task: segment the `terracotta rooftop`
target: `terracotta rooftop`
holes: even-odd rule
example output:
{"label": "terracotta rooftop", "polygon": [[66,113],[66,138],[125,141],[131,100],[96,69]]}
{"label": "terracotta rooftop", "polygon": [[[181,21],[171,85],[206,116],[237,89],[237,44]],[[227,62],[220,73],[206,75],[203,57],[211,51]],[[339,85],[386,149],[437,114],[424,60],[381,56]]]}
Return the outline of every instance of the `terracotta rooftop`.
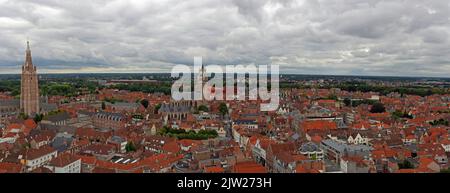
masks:
{"label": "terracotta rooftop", "polygon": [[256,163],[257,162],[251,161],[246,161],[248,162],[244,162],[236,163],[234,167],[234,172],[237,173],[267,173],[266,169],[261,165]]}
{"label": "terracotta rooftop", "polygon": [[317,120],[313,121],[305,121],[300,125],[302,129],[306,132],[310,130],[335,130],[337,129],[337,125],[336,122],[332,121],[322,120]]}
{"label": "terracotta rooftop", "polygon": [[71,154],[66,153],[64,154],[58,155],[58,157],[54,159],[50,162],[50,165],[57,167],[64,167],[78,160],[80,160],[81,159]]}
{"label": "terracotta rooftop", "polygon": [[22,168],[22,165],[15,163],[0,162],[0,173],[20,173]]}
{"label": "terracotta rooftop", "polygon": [[225,171],[224,168],[217,166],[209,166],[211,167],[206,167],[205,169],[205,173],[223,173]]}
{"label": "terracotta rooftop", "polygon": [[57,151],[53,148],[49,146],[45,146],[38,149],[29,149],[25,150],[24,154],[23,154],[27,160],[31,160],[36,159],[54,152],[56,152]]}

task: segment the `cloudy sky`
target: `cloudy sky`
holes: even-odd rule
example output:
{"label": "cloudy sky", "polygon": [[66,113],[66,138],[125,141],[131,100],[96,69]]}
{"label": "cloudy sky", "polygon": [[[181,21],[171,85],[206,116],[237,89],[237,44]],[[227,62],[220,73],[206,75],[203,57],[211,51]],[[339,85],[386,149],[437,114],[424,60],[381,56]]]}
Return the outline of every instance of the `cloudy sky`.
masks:
{"label": "cloudy sky", "polygon": [[194,56],[202,56],[206,64],[280,64],[280,72],[307,74],[358,75],[433,76],[450,77],[450,5],[448,0],[184,0],[78,0],[74,1],[60,0],[0,0],[0,73],[18,73],[23,59],[27,37],[31,43],[34,61],[41,73],[106,72],[169,72],[175,64],[192,64]]}

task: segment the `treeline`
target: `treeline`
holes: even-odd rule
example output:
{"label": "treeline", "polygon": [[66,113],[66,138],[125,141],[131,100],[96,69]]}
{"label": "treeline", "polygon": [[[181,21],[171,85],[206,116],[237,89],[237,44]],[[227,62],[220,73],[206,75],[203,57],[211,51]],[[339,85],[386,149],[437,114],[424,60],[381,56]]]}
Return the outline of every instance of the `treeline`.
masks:
{"label": "treeline", "polygon": [[[85,92],[94,93],[98,85],[97,83],[84,80],[70,79],[60,83],[59,82],[41,81],[39,83],[40,93],[41,95],[58,96],[64,96],[69,97],[78,96],[81,92]],[[4,81],[0,81],[0,92],[11,92],[11,95],[16,96],[20,96],[20,85],[21,85],[20,81],[12,80],[6,80]]]}
{"label": "treeline", "polygon": [[430,121],[429,124],[433,126],[443,125],[448,126],[449,126],[449,122],[448,120],[440,119],[438,120]]}
{"label": "treeline", "polygon": [[148,84],[141,84],[135,83],[137,84],[119,84],[111,86],[109,87],[113,89],[125,90],[133,92],[156,93],[163,93],[167,95],[169,95],[171,92],[171,84],[166,83]]}
{"label": "treeline", "polygon": [[346,106],[351,107],[349,106],[356,107],[362,104],[373,105],[378,101],[374,100],[365,99],[359,100],[352,100],[348,98],[345,98],[343,101],[345,105]]}
{"label": "treeline", "polygon": [[379,86],[369,85],[365,83],[357,82],[348,82],[344,83],[340,83],[331,87],[339,88],[346,91],[353,92],[359,91],[362,92],[377,92],[383,95],[386,95],[390,93],[396,92],[401,94],[402,95],[416,95],[424,97],[425,96],[429,96],[435,94],[448,94],[448,91],[444,89],[440,88],[434,88],[412,87],[399,87]]}
{"label": "treeline", "polygon": [[332,83],[322,86],[315,86],[303,85],[296,83],[280,83],[280,88],[289,89],[295,88],[300,89],[305,89],[314,88],[325,89],[338,88],[345,91],[354,92],[358,91],[363,92],[377,92],[383,95],[387,95],[387,94],[396,92],[402,95],[416,95],[424,97],[425,96],[429,96],[435,94],[450,94],[449,90],[445,88],[434,87],[430,87],[426,88],[427,87],[412,86],[408,87],[406,86],[400,87],[386,86],[370,85],[366,83],[362,82],[354,81],[346,81],[348,82]]}
{"label": "treeline", "polygon": [[85,93],[89,93],[94,94],[97,88],[100,88],[98,84],[98,83],[80,79],[69,79],[62,82],[61,83],[55,82],[41,82],[40,85],[41,95],[57,96],[61,96],[72,97],[77,96],[84,92]]}
{"label": "treeline", "polygon": [[408,114],[407,112],[404,112],[397,110],[392,113],[392,117],[396,118],[397,119],[403,118],[412,119],[413,117],[413,116]]}
{"label": "treeline", "polygon": [[10,80],[3,80],[5,81],[0,81],[0,92],[11,92],[13,96],[17,96],[20,95],[20,87],[21,83],[20,81]]}
{"label": "treeline", "polygon": [[218,135],[217,131],[215,130],[200,130],[199,132],[195,132],[194,130],[187,131],[183,129],[174,129],[166,127],[163,127],[159,132],[159,134],[164,136],[175,137],[179,139],[185,139],[200,140],[204,140],[212,138],[216,138]]}
{"label": "treeline", "polygon": [[76,96],[78,93],[76,88],[72,85],[63,83],[64,84],[56,83],[52,83],[48,84],[45,84],[41,86],[40,85],[41,95],[57,96],[56,95],[60,96],[64,96],[71,97]]}

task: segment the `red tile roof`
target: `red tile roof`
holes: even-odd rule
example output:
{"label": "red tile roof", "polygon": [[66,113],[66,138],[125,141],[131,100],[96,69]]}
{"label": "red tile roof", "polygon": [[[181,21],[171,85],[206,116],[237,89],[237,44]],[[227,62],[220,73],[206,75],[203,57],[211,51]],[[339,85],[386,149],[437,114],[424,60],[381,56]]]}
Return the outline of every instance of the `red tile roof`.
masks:
{"label": "red tile roof", "polygon": [[419,173],[418,170],[414,169],[399,169],[399,170],[395,172],[397,173]]}
{"label": "red tile roof", "polygon": [[209,166],[211,167],[206,167],[205,169],[205,173],[223,173],[225,171],[224,168],[217,166]]}
{"label": "red tile roof", "polygon": [[31,129],[35,129],[37,126],[37,124],[35,123],[33,119],[28,119],[24,121],[24,123],[25,127],[31,130]]}
{"label": "red tile roof", "polygon": [[335,130],[337,129],[337,125],[336,122],[332,121],[322,120],[316,120],[314,121],[305,121],[302,123],[301,124],[301,128],[306,132],[310,130]]}
{"label": "red tile roof", "polygon": [[49,146],[44,146],[38,149],[29,149],[25,150],[24,154],[24,158],[28,160],[31,160],[36,159],[54,152],[56,152],[57,151],[53,148]]}
{"label": "red tile roof", "polygon": [[14,129],[19,129],[20,131],[23,127],[23,125],[21,124],[15,123],[11,123],[13,124],[9,124],[6,128],[6,132],[10,132]]}
{"label": "red tile roof", "polygon": [[80,160],[80,158],[75,156],[71,154],[66,153],[64,154],[58,155],[58,157],[54,159],[50,162],[50,165],[57,167],[64,167],[79,160]]}
{"label": "red tile roof", "polygon": [[171,141],[163,145],[162,149],[164,152],[173,153],[175,154],[179,152],[180,151],[180,147],[176,141]]}
{"label": "red tile roof", "polygon": [[20,173],[22,169],[22,165],[15,163],[0,162],[0,173]]}
{"label": "red tile roof", "polygon": [[82,163],[85,164],[91,165],[95,165],[97,160],[94,156],[87,156],[81,155],[77,155],[78,158],[80,158]]}
{"label": "red tile roof", "polygon": [[148,169],[155,172],[159,171],[161,169],[169,167],[172,164],[183,158],[183,155],[178,155],[178,156],[166,154],[158,154],[143,159],[137,162],[128,164],[115,163],[107,161],[98,160],[94,157],[84,156],[80,156],[83,164],[95,165],[98,169],[113,169],[107,171],[118,170],[129,172],[138,172],[144,168]]}
{"label": "red tile roof", "polygon": [[419,164],[419,168],[428,168],[429,165],[433,163],[436,163],[433,159],[429,158],[420,158],[419,160],[420,166]]}
{"label": "red tile roof", "polygon": [[318,135],[311,137],[311,141],[315,143],[321,143],[322,139],[322,137]]}
{"label": "red tile roof", "polygon": [[267,173],[266,169],[261,165],[256,163],[257,162],[251,161],[246,161],[248,162],[244,162],[236,163],[234,167],[234,172],[237,173]]}

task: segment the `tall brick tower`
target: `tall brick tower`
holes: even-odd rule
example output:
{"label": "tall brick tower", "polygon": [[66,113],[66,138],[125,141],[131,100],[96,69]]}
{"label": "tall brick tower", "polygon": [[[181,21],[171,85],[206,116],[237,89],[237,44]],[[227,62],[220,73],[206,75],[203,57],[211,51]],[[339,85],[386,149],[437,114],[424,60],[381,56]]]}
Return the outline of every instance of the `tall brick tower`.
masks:
{"label": "tall brick tower", "polygon": [[28,40],[27,42],[26,57],[25,62],[22,67],[21,82],[21,88],[20,105],[21,111],[27,115],[33,115],[39,113],[39,96],[38,79],[36,67],[33,65],[32,60],[31,52]]}

